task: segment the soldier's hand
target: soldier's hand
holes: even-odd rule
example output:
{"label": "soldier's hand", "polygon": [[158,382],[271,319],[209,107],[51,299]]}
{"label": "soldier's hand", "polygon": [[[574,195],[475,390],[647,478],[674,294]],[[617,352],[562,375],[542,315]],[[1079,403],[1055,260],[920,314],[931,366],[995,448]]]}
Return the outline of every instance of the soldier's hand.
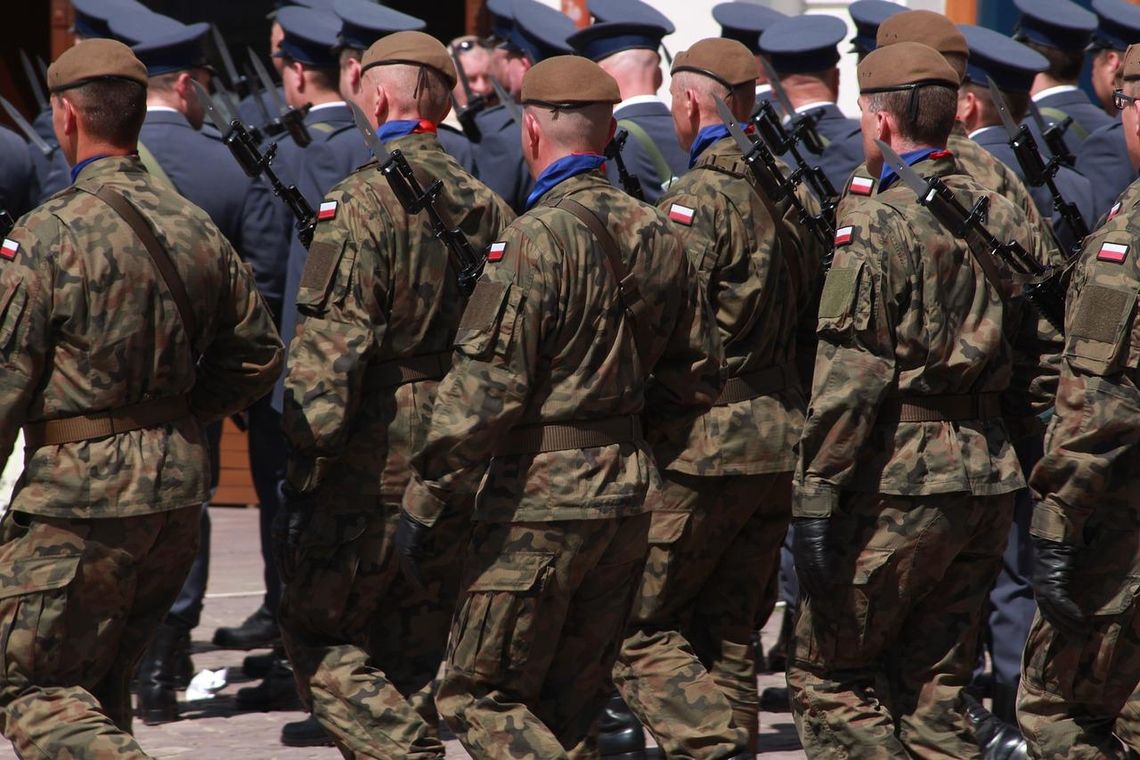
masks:
{"label": "soldier's hand", "polygon": [[282,501],[272,525],[272,536],[279,569],[283,580],[287,582],[291,580],[296,569],[300,544],[315,507],[315,495],[298,492],[287,483],[282,487]]}
{"label": "soldier's hand", "polygon": [[1072,598],[1072,577],[1080,547],[1033,536],[1035,550],[1033,586],[1039,610],[1043,618],[1057,629],[1070,634],[1080,634],[1086,627],[1086,617]]}
{"label": "soldier's hand", "polygon": [[426,586],[421,572],[420,563],[426,554],[424,548],[430,528],[411,517],[407,512],[402,511],[395,536],[395,545],[402,572],[410,583],[422,593],[426,593]]}
{"label": "soldier's hand", "polygon": [[796,572],[800,586],[810,597],[823,597],[832,583],[833,576],[831,558],[827,539],[830,520],[826,518],[795,518],[793,522],[793,552]]}

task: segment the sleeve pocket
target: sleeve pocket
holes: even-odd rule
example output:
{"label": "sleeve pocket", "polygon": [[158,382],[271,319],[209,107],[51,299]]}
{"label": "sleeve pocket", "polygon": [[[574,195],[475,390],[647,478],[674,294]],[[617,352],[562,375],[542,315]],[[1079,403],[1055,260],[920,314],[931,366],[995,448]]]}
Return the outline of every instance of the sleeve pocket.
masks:
{"label": "sleeve pocket", "polygon": [[335,273],[341,260],[345,246],[345,241],[329,241],[324,240],[313,243],[309,250],[299,285],[297,300],[297,307],[311,311],[322,312],[327,306]]}
{"label": "sleeve pocket", "polygon": [[831,269],[827,274],[821,295],[818,316],[818,331],[839,332],[852,328],[860,329],[865,328],[869,319],[870,307],[870,293],[863,280],[866,279],[864,262],[859,262],[850,266]]}
{"label": "sleeve pocket", "polygon": [[1081,292],[1066,342],[1065,357],[1073,366],[1096,375],[1106,375],[1114,373],[1124,366],[1129,354],[1128,347],[1133,329],[1136,295],[1135,291],[1122,290],[1089,283]]}
{"label": "sleeve pocket", "polygon": [[484,357],[487,353],[505,340],[509,340],[518,306],[521,301],[521,291],[512,284],[480,280],[467,305],[456,334],[455,347],[470,357]]}

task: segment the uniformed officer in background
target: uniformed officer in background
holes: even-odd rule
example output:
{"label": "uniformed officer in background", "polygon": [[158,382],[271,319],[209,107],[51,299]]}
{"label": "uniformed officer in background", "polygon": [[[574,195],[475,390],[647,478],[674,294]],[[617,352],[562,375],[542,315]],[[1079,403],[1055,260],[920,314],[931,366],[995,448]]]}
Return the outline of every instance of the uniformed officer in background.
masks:
{"label": "uniformed officer in background", "polygon": [[124,44],[109,40],[89,40],[63,54],[47,71],[57,138],[73,169],[74,187],[23,218],[0,247],[0,342],[6,367],[0,378],[0,453],[5,459],[22,424],[27,448],[25,467],[0,538],[0,616],[5,666],[0,682],[3,731],[21,756],[144,755],[131,735],[130,678],[136,660],[177,594],[195,554],[201,508],[210,480],[204,424],[245,408],[268,390],[281,366],[282,345],[247,268],[205,213],[150,176],[134,152],[145,113],[147,70]]}
{"label": "uniformed officer in background", "polygon": [[769,25],[789,17],[779,11],[756,3],[733,0],[713,6],[711,15],[721,28],[721,37],[737,41],[744,45],[756,56],[757,64],[756,104],[774,98],[765,71],[759,64],[761,53],[759,38]]}
{"label": "uniformed officer in background", "polygon": [[847,10],[855,27],[856,33],[851,39],[852,49],[859,61],[876,48],[876,37],[879,26],[889,17],[907,10],[905,6],[886,0],[856,0],[848,6]]}

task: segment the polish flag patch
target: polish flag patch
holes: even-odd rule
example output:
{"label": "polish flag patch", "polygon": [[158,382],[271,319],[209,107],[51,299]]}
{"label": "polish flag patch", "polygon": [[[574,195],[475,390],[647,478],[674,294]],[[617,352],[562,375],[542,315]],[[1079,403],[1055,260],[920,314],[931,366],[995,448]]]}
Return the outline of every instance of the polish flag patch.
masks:
{"label": "polish flag patch", "polygon": [[687,226],[691,226],[695,215],[695,209],[674,203],[672,204],[668,213],[669,219]]}
{"label": "polish flag patch", "polygon": [[1106,261],[1119,264],[1124,262],[1126,258],[1129,246],[1124,244],[1111,243],[1105,242],[1098,253],[1097,260],[1102,261]]}
{"label": "polish flag patch", "polygon": [[845,245],[851,242],[853,235],[853,226],[848,226],[837,229],[834,240],[834,245],[837,246]]}
{"label": "polish flag patch", "polygon": [[336,217],[338,203],[335,201],[322,202],[319,208],[317,217],[318,221],[327,221]]}
{"label": "polish flag patch", "polygon": [[874,187],[874,180],[867,177],[856,176],[852,178],[850,185],[850,192],[857,195],[869,196],[872,192]]}
{"label": "polish flag patch", "polygon": [[1121,204],[1118,200],[1112,207],[1107,217],[1108,221],[1112,219],[1120,212],[1121,208]]}
{"label": "polish flag patch", "polygon": [[19,249],[19,245],[17,241],[5,238],[0,246],[0,256],[8,260],[13,260]]}
{"label": "polish flag patch", "polygon": [[487,260],[490,262],[497,262],[503,259],[507,245],[507,242],[495,242],[490,245],[488,249]]}

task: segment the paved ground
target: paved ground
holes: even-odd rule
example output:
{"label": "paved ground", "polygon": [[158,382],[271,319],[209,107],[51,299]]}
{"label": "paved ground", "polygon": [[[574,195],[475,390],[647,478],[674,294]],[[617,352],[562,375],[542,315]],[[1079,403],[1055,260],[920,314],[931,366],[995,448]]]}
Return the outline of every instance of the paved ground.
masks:
{"label": "paved ground", "polygon": [[[146,751],[158,758],[219,758],[249,760],[335,760],[341,756],[335,749],[293,749],[280,746],[278,738],[282,724],[305,717],[302,712],[242,713],[235,709],[233,695],[239,687],[253,683],[241,675],[240,667],[244,652],[217,650],[209,642],[216,626],[237,624],[260,604],[262,588],[255,510],[215,508],[210,512],[213,520],[213,549],[210,584],[201,626],[194,633],[195,668],[232,668],[230,682],[213,701],[184,706],[183,720],[153,728],[136,723],[137,737]],[[789,714],[762,714],[761,757],[782,760],[802,757]],[[456,740],[448,741],[448,758],[469,757]],[[783,675],[760,677],[760,687],[782,684]],[[771,620],[765,630],[765,642],[774,641],[776,624]],[[0,760],[16,758],[9,746],[0,748]]]}

